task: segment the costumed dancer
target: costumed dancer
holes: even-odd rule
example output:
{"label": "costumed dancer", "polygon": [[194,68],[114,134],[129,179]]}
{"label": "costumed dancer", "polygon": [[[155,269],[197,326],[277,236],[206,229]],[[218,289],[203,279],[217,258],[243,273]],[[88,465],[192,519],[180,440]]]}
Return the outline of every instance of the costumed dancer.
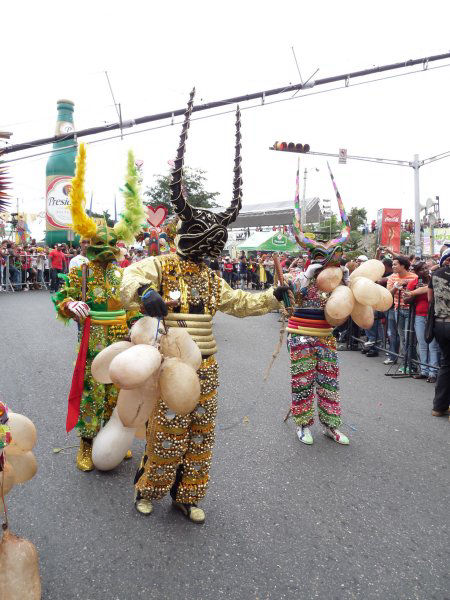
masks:
{"label": "costumed dancer", "polygon": [[341,444],[349,445],[349,440],[339,429],[341,422],[341,410],[339,394],[339,371],[336,340],[332,333],[334,325],[327,321],[324,310],[330,293],[319,288],[317,282],[317,275],[334,266],[333,273],[329,271],[324,277],[337,277],[338,285],[342,279],[342,272],[338,267],[343,250],[343,246],[348,240],[350,232],[350,225],[339,193],[330,169],[330,174],[336,193],[343,225],[340,237],[323,243],[306,237],[301,230],[298,197],[297,193],[295,207],[294,228],[295,238],[299,246],[309,250],[310,263],[306,270],[294,276],[293,283],[295,293],[296,305],[287,327],[288,337],[287,341],[291,362],[292,403],[291,410],[294,421],[298,427],[297,434],[299,440],[306,444],[313,444],[313,439],[310,428],[314,421],[314,390],[317,396],[319,419],[323,426],[325,435]]}
{"label": "costumed dancer", "polygon": [[145,313],[155,317],[165,317],[166,327],[185,327],[201,350],[203,360],[198,371],[201,387],[201,396],[196,408],[185,416],[176,415],[160,399],[148,423],[145,452],[135,478],[135,506],[140,513],[149,514],[153,511],[152,500],[162,499],[169,491],[174,504],[187,518],[196,523],[204,523],[205,513],[197,504],[205,496],[209,478],[217,408],[218,366],[214,355],[217,349],[212,329],[212,319],[217,310],[239,317],[264,314],[281,306],[278,300],[288,288],[284,287],[255,294],[233,289],[203,262],[204,257],[219,257],[228,237],[227,226],[237,218],[242,202],[240,111],[236,111],[236,136],[233,198],[229,208],[218,213],[192,207],[188,203],[182,184],[184,154],[194,96],[194,89],[189,100],[172,177],[171,190],[172,202],[179,219],[175,241],[177,253],[147,258],[125,269],[121,290],[122,303],[128,308],[138,308],[142,303]]}
{"label": "costumed dancer", "polygon": [[[52,298],[59,318],[67,323],[72,319],[82,324],[82,332],[78,356],[70,393],[66,427],[67,432],[76,426],[81,439],[76,461],[79,470],[89,471],[94,468],[92,460],[92,441],[101,427],[110,417],[117,401],[118,389],[112,384],[102,384],[95,381],[91,374],[91,364],[96,355],[107,346],[127,337],[131,323],[137,316],[137,312],[126,312],[121,304],[120,292],[123,270],[117,263],[120,257],[120,249],[117,245],[119,239],[132,244],[145,221],[145,215],[139,194],[138,177],[132,152],[128,156],[128,172],[124,190],[125,208],[120,220],[112,229],[105,224],[99,225],[85,213],[84,181],[86,165],[86,151],[84,145],[80,144],[76,172],[70,192],[70,207],[74,231],[83,238],[91,240],[86,253],[90,264],[71,268],[64,287]],[[126,457],[131,457],[130,451]]]}

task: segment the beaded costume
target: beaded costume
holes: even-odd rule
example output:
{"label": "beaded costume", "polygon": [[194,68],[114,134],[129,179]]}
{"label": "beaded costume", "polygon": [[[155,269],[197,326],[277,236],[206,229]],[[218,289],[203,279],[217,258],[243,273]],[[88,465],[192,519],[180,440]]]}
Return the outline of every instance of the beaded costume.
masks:
{"label": "beaded costume", "polygon": [[[86,156],[84,145],[81,144],[77,161],[77,171],[72,183],[70,202],[74,231],[83,237],[91,239],[86,253],[90,264],[72,268],[65,278],[66,283],[52,299],[60,319],[66,322],[77,317],[71,310],[72,303],[81,302],[86,306],[87,319],[81,321],[83,334],[80,344],[80,351],[84,339],[86,342],[83,384],[76,427],[81,438],[80,452],[77,458],[77,466],[82,470],[89,470],[93,467],[91,459],[91,442],[98,432],[102,424],[108,421],[117,402],[118,390],[113,384],[101,384],[94,380],[91,374],[91,364],[97,354],[111,344],[127,337],[131,323],[138,316],[137,312],[124,311],[120,298],[120,287],[124,270],[116,263],[121,251],[116,244],[120,239],[131,243],[145,221],[145,215],[139,195],[138,177],[132,153],[128,155],[128,173],[124,191],[125,199],[125,209],[121,219],[112,230],[106,224],[98,225],[84,212],[84,180]],[[68,432],[73,425],[69,425],[71,397],[69,395]],[[83,294],[83,276],[85,283]]]}
{"label": "beaded costume", "polygon": [[160,293],[165,302],[171,303],[171,292],[181,292],[180,304],[174,313],[170,311],[165,321],[169,327],[185,327],[202,351],[203,361],[198,372],[201,386],[201,398],[195,410],[187,416],[181,417],[168,410],[161,399],[157,407],[155,418],[149,424],[147,431],[147,447],[136,478],[136,488],[142,496],[154,499],[162,498],[172,487],[175,481],[178,467],[182,465],[182,474],[177,481],[176,501],[193,504],[204,497],[209,476],[217,406],[218,367],[214,356],[217,350],[212,328],[212,319],[217,310],[239,317],[265,314],[271,310],[280,307],[271,290],[257,294],[232,289],[213,271],[203,263],[193,263],[174,254],[145,259],[126,268],[122,285],[122,298],[125,306],[132,309],[137,308],[137,290],[144,283]]}
{"label": "beaded costume", "polygon": [[[90,308],[91,321],[84,379],[84,389],[81,401],[79,420],[76,426],[81,437],[91,439],[96,435],[102,423],[108,421],[117,402],[118,390],[113,384],[100,384],[91,377],[91,365],[94,358],[102,349],[115,342],[125,339],[128,335],[128,322],[135,317],[137,313],[127,313],[122,308],[120,297],[120,286],[124,270],[115,263],[102,263],[90,262],[87,267],[86,280],[86,302]],[[73,316],[66,307],[71,301],[82,301],[82,268],[76,267],[70,270],[67,283],[54,298],[57,304],[58,317],[67,323]]]}
{"label": "beaded costume", "polygon": [[319,290],[312,280],[309,285],[300,292],[302,296],[288,322],[288,348],[290,353],[291,365],[292,402],[291,411],[297,425],[308,426],[314,423],[314,387],[317,395],[319,420],[325,425],[334,428],[340,426],[339,375],[339,370],[335,338],[332,334],[333,328],[327,323],[324,313],[324,307],[329,295]]}
{"label": "beaded costume", "polygon": [[342,254],[342,246],[349,238],[350,228],[343,204],[330,169],[330,174],[338,201],[343,227],[340,237],[325,243],[320,243],[305,236],[301,231],[298,198],[297,194],[295,207],[294,228],[297,243],[310,251],[311,264],[319,267],[312,276],[308,277],[305,272],[298,273],[293,280],[296,302],[293,314],[289,319],[287,328],[288,338],[287,343],[291,361],[291,377],[292,397],[291,410],[295,423],[301,427],[308,427],[314,423],[314,389],[317,395],[319,420],[327,428],[334,430],[341,425],[341,411],[339,393],[339,369],[335,338],[333,334],[333,326],[328,323],[325,316],[324,309],[330,294],[319,290],[316,281],[318,272],[333,264],[338,264]]}
{"label": "beaded costume", "polygon": [[218,367],[214,356],[217,350],[212,328],[212,318],[218,310],[237,317],[264,314],[280,306],[271,290],[256,294],[233,289],[201,260],[206,256],[219,256],[227,240],[227,225],[236,218],[241,206],[240,112],[238,108],[236,123],[236,147],[233,200],[230,207],[222,213],[213,213],[191,207],[184,196],[181,182],[184,152],[193,99],[192,93],[182,131],[172,182],[172,201],[180,219],[175,240],[178,254],[147,258],[126,268],[122,284],[122,298],[125,308],[136,309],[146,294],[138,291],[143,287],[151,291],[170,308],[164,323],[170,327],[185,327],[201,350],[203,361],[198,371],[201,387],[201,396],[196,408],[187,416],[179,416],[169,410],[161,399],[148,423],[146,449],[135,478],[136,498],[159,499],[170,491],[174,501],[189,509],[205,496],[209,478],[217,407]]}

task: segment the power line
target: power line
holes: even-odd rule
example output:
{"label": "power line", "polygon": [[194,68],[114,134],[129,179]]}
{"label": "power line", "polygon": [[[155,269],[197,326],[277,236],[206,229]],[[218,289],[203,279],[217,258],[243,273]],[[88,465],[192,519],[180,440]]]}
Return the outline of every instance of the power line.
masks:
{"label": "power line", "polygon": [[[266,107],[283,102],[302,99],[310,96],[348,89],[346,87],[338,86],[337,87],[305,93],[299,96],[278,99],[264,104],[259,103],[241,108],[241,111],[248,110],[255,108]],[[97,143],[112,141],[125,136],[129,136],[142,133],[146,133],[174,126],[182,123],[182,121],[176,122],[169,122],[161,125],[132,131],[86,142],[89,145]],[[355,83],[347,87],[352,87],[365,85],[395,78],[402,77],[424,72],[424,69],[407,72]],[[352,157],[358,160],[362,160],[374,162],[384,162],[387,164],[397,165],[403,162],[405,166],[409,166],[409,161],[403,161],[394,159],[367,157]],[[55,149],[45,151],[2,161],[4,163],[11,163],[43,156],[53,153]],[[207,115],[192,117],[191,121],[203,120],[235,113],[234,109],[217,112]],[[73,148],[77,148],[77,143],[58,149],[58,154],[69,153]],[[432,70],[450,67],[450,63],[446,64],[428,68],[428,70]],[[334,154],[309,152],[309,154],[315,154],[334,157],[339,156]],[[436,160],[440,160],[440,158],[432,157]],[[430,158],[425,161],[432,162]]]}
{"label": "power line", "polygon": [[447,152],[425,159],[421,162],[424,164],[428,164],[441,160],[450,156],[450,151],[447,151]]}
{"label": "power line", "polygon": [[[318,86],[344,81],[347,88],[352,79],[393,70],[406,68],[421,64],[423,70],[428,70],[428,63],[450,58],[450,52],[437,55],[395,63],[339,75],[287,86],[229,98],[198,105],[193,107],[193,112],[208,110],[219,107],[258,99],[265,103],[265,97],[307,89]],[[185,108],[141,117],[125,121],[85,129],[66,135],[60,135],[17,144],[5,148],[2,153],[6,154],[61,141],[74,140],[78,138],[130,127],[147,123],[153,122],[184,115]]]}

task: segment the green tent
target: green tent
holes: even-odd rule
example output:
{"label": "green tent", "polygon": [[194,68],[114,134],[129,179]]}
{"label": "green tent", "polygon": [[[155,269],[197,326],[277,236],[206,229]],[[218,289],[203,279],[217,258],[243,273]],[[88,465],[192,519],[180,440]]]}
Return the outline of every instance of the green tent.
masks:
{"label": "green tent", "polygon": [[297,254],[300,250],[297,244],[286,235],[280,232],[268,231],[270,232],[256,232],[235,248],[239,251],[255,251],[278,252],[285,252],[293,254]]}

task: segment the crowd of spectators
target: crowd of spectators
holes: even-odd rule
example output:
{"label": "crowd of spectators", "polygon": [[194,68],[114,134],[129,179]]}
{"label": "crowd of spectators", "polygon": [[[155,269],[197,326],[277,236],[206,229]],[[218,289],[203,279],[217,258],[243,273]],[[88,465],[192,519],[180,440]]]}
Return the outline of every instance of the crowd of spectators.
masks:
{"label": "crowd of spectators", "polygon": [[[450,243],[441,248],[440,255],[423,260],[413,256],[393,255],[382,247],[377,250],[376,257],[384,263],[385,273],[378,283],[384,286],[393,294],[393,306],[387,313],[376,312],[374,324],[371,329],[362,331],[351,320],[335,329],[340,345],[352,349],[360,349],[369,358],[378,356],[380,352],[386,352],[385,365],[398,365],[398,371],[437,385],[434,412],[438,417],[447,411],[450,395]],[[81,240],[79,248],[70,247],[66,244],[60,244],[52,248],[37,244],[34,239],[27,244],[17,244],[7,239],[0,243],[0,290],[6,290],[9,285],[16,291],[25,291],[45,289],[55,293],[61,284],[59,275],[68,273],[69,269],[88,261],[86,253],[90,240]],[[265,289],[274,284],[274,263],[271,253],[258,252],[249,257],[243,251],[238,258],[223,256],[209,261],[209,266],[234,289],[253,290]],[[283,253],[278,256],[284,273],[303,271],[308,265],[308,256],[294,257]],[[146,257],[146,251],[140,246],[121,247],[120,266],[125,267]],[[361,254],[355,260],[341,259],[341,266],[346,277],[369,257]],[[427,339],[427,323],[432,313],[436,319],[433,340]]]}
{"label": "crowd of spectators", "polygon": [[[433,412],[436,417],[447,413],[450,394],[450,244],[442,247],[440,255],[424,260],[414,256],[395,255],[381,247],[377,249],[376,257],[383,262],[385,269],[384,275],[377,283],[387,288],[393,296],[393,305],[389,311],[375,313],[374,325],[368,330],[361,330],[351,319],[334,330],[340,342],[340,348],[359,350],[369,358],[380,356],[380,352],[386,354],[384,363],[397,373],[411,376],[416,379],[423,379],[432,384],[437,382]],[[247,257],[243,253],[237,259],[227,256],[211,260],[210,265],[231,287],[245,289],[263,289],[274,283],[274,266],[271,254],[261,253]],[[305,270],[308,260],[306,256],[296,258],[281,253],[280,260],[284,273]],[[433,300],[433,294],[436,300],[434,311],[437,318],[433,340],[427,340],[426,329],[430,304]],[[369,259],[366,255],[360,255],[355,260],[341,259],[341,267],[346,277],[361,264]],[[436,280],[440,284],[436,292]]]}
{"label": "crowd of spectators", "polygon": [[[60,274],[67,274],[72,267],[79,266],[84,262],[88,262],[86,251],[90,240],[81,240],[78,248],[71,247],[67,244],[58,244],[51,248],[47,246],[38,244],[33,238],[29,243],[20,244],[4,239],[0,244],[0,290],[6,290],[10,285],[16,292],[44,289],[54,292],[58,290],[61,284]],[[124,267],[145,257],[144,249],[139,246],[128,248],[122,247],[119,264]]]}
{"label": "crowd of spectators", "polygon": [[[208,265],[219,275],[234,289],[260,290],[270,287],[274,282],[274,263],[271,253],[258,252],[253,256],[246,256],[244,252],[241,252],[240,256],[236,258],[225,256],[218,259],[211,259]],[[305,260],[302,256],[295,258],[283,253],[280,256],[280,262],[285,273],[291,269],[303,269]]]}

